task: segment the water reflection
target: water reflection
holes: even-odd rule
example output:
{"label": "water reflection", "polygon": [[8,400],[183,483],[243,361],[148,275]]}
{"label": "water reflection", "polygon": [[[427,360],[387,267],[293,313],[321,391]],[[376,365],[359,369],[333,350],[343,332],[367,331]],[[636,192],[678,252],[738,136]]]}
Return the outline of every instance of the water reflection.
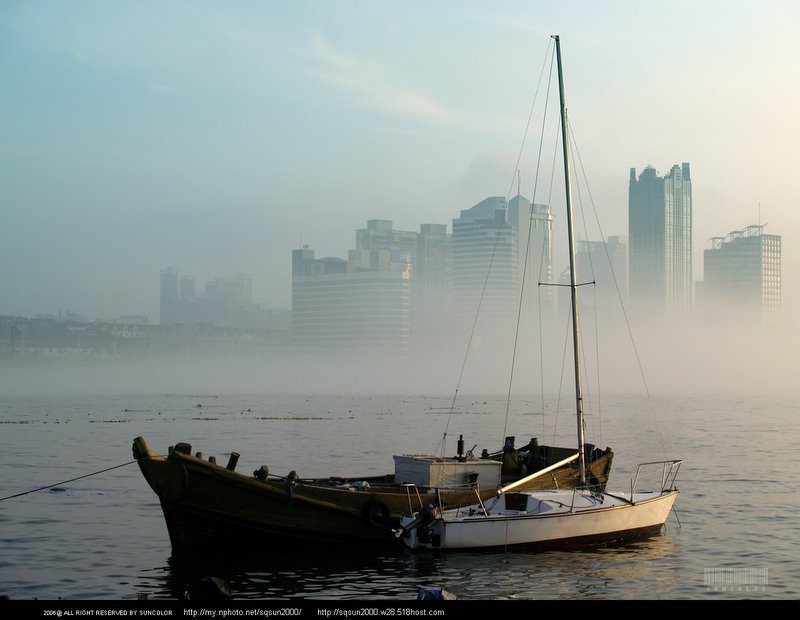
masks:
{"label": "water reflection", "polygon": [[301,598],[313,599],[416,598],[417,585],[402,577],[407,573],[406,555],[393,546],[375,547],[286,542],[277,544],[262,545],[248,549],[212,547],[201,550],[182,550],[174,552],[169,561],[168,589],[172,597],[179,597],[205,576],[218,576],[229,584],[234,598],[282,599]]}
{"label": "water reflection", "polygon": [[[412,551],[396,547],[353,546],[303,543],[285,543],[249,548],[218,547],[174,552],[168,562],[166,581],[153,590],[152,597],[181,598],[205,577],[218,577],[228,583],[233,599],[414,600],[420,588],[441,587],[461,600],[626,598],[627,587],[646,579],[671,582],[674,578],[674,545],[668,536],[658,536],[631,543],[589,551],[547,552],[533,553]],[[665,583],[667,593],[674,589]]]}

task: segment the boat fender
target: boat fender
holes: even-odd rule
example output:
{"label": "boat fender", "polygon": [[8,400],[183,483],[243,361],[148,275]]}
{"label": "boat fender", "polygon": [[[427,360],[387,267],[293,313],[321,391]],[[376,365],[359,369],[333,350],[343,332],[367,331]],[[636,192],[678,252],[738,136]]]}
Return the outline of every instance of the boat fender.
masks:
{"label": "boat fender", "polygon": [[374,494],[367,503],[364,510],[364,515],[373,525],[384,526],[389,526],[391,523],[391,515],[388,506],[377,498]]}

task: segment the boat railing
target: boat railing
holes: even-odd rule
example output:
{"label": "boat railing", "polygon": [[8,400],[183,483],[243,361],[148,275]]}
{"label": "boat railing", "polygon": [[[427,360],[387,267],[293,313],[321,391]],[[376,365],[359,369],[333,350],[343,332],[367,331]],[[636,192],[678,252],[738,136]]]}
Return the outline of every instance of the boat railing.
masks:
{"label": "boat railing", "polygon": [[637,467],[636,473],[631,482],[631,499],[633,500],[634,494],[641,470],[646,467],[658,466],[662,466],[660,488],[661,492],[670,491],[675,489],[675,481],[681,465],[683,461],[682,459],[671,459],[673,460],[656,461],[640,463]]}
{"label": "boat railing", "polygon": [[413,514],[415,511],[412,504],[412,490],[416,497],[419,508],[418,510],[422,510],[424,504],[417,485],[413,483],[405,483],[401,485],[405,488],[408,502],[409,514]]}
{"label": "boat railing", "polygon": [[[436,503],[441,507],[445,506],[447,502],[443,494],[456,492],[463,493],[471,492],[475,494],[477,503],[483,507],[480,486],[476,483],[465,483],[463,484],[448,486],[444,488],[436,487],[423,487],[434,492],[436,497]],[[412,514],[424,508],[424,502],[421,495],[419,486],[415,483],[402,483],[401,485],[405,490],[409,508],[409,514]],[[456,509],[463,507],[465,501],[460,501],[455,507]],[[415,509],[413,503],[415,498],[419,508]]]}

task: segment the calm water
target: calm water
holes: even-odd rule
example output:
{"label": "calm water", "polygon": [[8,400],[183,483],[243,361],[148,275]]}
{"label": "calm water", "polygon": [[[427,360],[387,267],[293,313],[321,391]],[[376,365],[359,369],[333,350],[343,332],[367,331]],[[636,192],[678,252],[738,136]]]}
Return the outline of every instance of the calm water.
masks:
{"label": "calm water", "polygon": [[[791,398],[605,398],[601,410],[590,412],[587,440],[616,449],[610,488],[625,487],[638,461],[685,458],[678,481],[681,492],[663,535],[632,545],[585,552],[511,553],[444,553],[308,547],[292,544],[260,552],[172,554],[157,499],[133,464],[0,503],[0,593],[16,599],[121,600],[147,595],[150,599],[174,599],[204,575],[217,575],[229,581],[235,599],[414,600],[419,586],[441,586],[460,599],[793,599],[800,596],[800,496],[795,489],[797,444],[800,439],[800,406]],[[181,440],[224,463],[232,450],[241,454],[237,471],[248,473],[266,463],[274,474],[296,469],[300,475],[366,475],[393,471],[392,453],[431,453],[446,431],[448,454],[454,454],[459,433],[468,446],[499,448],[504,434],[515,435],[519,445],[535,435],[543,441],[572,445],[573,424],[567,402],[546,401],[544,416],[540,399],[513,400],[505,431],[505,397],[465,396],[458,399],[453,415],[447,415],[452,396],[300,396],[187,393],[86,396],[0,396],[0,463],[5,474],[0,481],[0,496],[4,497],[103,470],[132,460],[131,441],[139,434],[159,453]],[[723,569],[735,569],[734,585],[721,587],[712,579]],[[767,584],[747,577],[747,569],[766,576]]]}

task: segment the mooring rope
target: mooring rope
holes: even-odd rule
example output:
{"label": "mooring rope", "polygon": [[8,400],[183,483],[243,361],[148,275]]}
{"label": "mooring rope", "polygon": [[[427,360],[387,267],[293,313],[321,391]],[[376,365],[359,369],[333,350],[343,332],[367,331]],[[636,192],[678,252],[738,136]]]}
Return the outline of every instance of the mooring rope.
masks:
{"label": "mooring rope", "polygon": [[126,466],[137,462],[137,460],[133,460],[128,462],[124,463],[91,473],[57,483],[38,488],[1,498],[0,501],[4,501],[40,491],[63,485],[75,481],[93,476]]}

